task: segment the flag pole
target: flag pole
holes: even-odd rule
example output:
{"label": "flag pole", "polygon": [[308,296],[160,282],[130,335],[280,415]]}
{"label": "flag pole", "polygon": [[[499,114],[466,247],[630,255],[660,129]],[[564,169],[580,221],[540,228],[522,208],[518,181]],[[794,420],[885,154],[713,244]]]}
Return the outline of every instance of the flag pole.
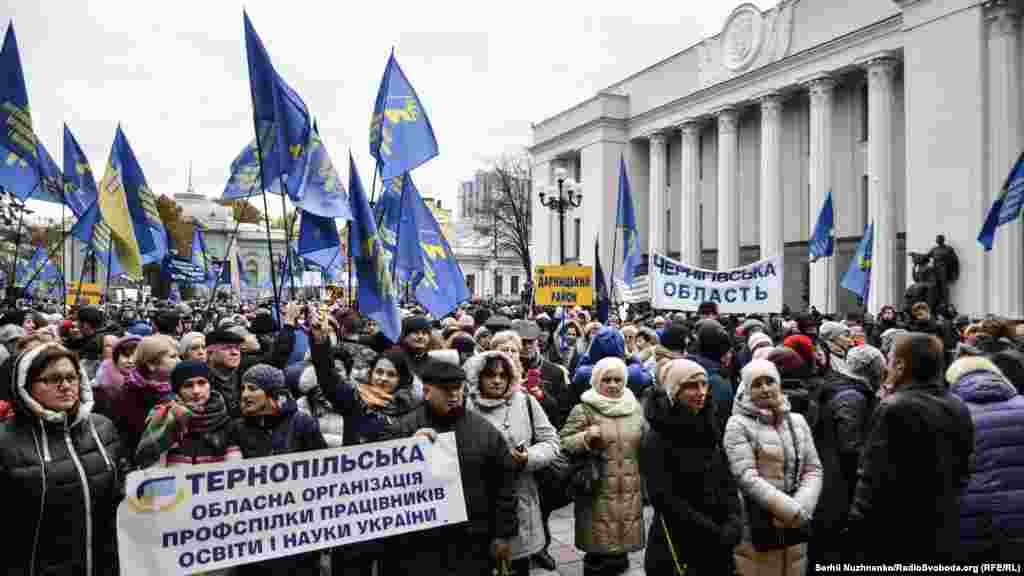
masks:
{"label": "flag pole", "polygon": [[[401,206],[403,205],[405,192],[404,180],[400,195],[399,210],[399,218],[396,226],[395,239],[395,252],[392,264],[392,274],[395,285],[396,291],[401,290],[401,283],[397,274],[397,262],[399,258],[399,254],[400,250],[399,245],[400,233],[402,224],[401,211]],[[406,299],[408,299],[408,293],[406,293]],[[383,218],[383,211],[381,211],[381,215]],[[404,177],[409,177],[408,173]]]}
{"label": "flag pole", "polygon": [[104,291],[104,304],[109,307],[109,291],[111,279],[112,263],[112,259],[114,251],[112,242],[111,248],[108,252],[107,264],[106,277],[106,281]]}
{"label": "flag pole", "polygon": [[[11,270],[11,280],[10,287],[13,288],[17,286],[17,280],[16,265],[18,257],[18,252],[21,242],[21,237],[26,206],[27,199],[39,188],[40,184],[38,181],[29,196],[23,201],[19,200],[20,213],[14,250],[12,257]],[[12,192],[11,195],[16,197]]]}
{"label": "flag pole", "polygon": [[[297,218],[297,209],[296,215],[290,223],[287,220],[286,198],[288,195],[287,183],[283,175],[279,175],[279,179],[283,193],[281,197],[282,209],[282,222],[284,225],[286,237],[286,253],[287,271],[290,281],[290,288],[289,295],[291,300],[295,300],[295,291],[293,265],[291,255],[291,240],[294,223]],[[284,287],[284,282],[282,282],[282,292]]]}
{"label": "flag pole", "polygon": [[[257,151],[259,155],[259,162],[260,184],[263,198],[265,222],[266,226],[266,235],[270,264],[270,269],[273,292],[273,297],[274,305],[279,317],[279,323],[283,312],[280,307],[279,295],[277,288],[277,281],[274,268],[271,235],[271,230],[268,205],[267,200],[267,194],[263,169],[263,151],[255,108],[254,104],[253,116],[254,128],[257,144]],[[254,103],[256,98],[250,81],[250,92]],[[207,307],[212,306],[212,296]]]}
{"label": "flag pole", "polygon": [[[76,295],[75,304],[80,306],[80,300],[86,267],[86,261],[83,257],[82,267],[79,278]],[[89,245],[89,252],[91,253],[95,250]],[[111,251],[113,248],[111,245]]]}
{"label": "flag pole", "polygon": [[352,241],[353,225],[351,219],[347,225],[348,247],[347,245],[348,259],[348,281],[346,289],[347,293],[347,299],[348,307],[352,309],[354,300],[352,290],[352,268],[353,264],[352,253]]}
{"label": "flag pole", "polygon": [[[206,310],[207,314],[212,308],[213,302],[223,274],[223,266],[221,272],[216,275],[213,288],[207,302]],[[236,224],[226,248],[225,257],[225,261],[229,257],[233,244],[235,241],[241,221],[236,219]],[[208,255],[204,257],[204,265],[206,266],[208,275]],[[273,275],[273,261],[271,256],[271,271]]]}
{"label": "flag pole", "polygon": [[[66,284],[66,279],[65,275],[66,271],[66,251],[62,245],[61,256],[61,268],[62,290],[62,299],[66,300],[67,289]],[[61,226],[61,235],[63,236],[64,232],[65,216],[65,208],[66,204],[62,202],[61,209],[62,207]]]}

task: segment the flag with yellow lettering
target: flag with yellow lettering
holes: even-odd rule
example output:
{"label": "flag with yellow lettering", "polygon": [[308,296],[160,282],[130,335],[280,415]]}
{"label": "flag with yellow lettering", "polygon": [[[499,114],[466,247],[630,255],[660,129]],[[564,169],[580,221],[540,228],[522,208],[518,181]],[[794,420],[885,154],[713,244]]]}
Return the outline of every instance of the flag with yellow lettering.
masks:
{"label": "flag with yellow lettering", "polygon": [[29,198],[40,184],[40,165],[38,143],[34,133],[26,85],[12,22],[7,29],[0,55],[0,76],[4,80],[0,85],[0,153],[2,157],[0,164],[0,185],[21,200]]}
{"label": "flag with yellow lettering", "polygon": [[100,184],[98,201],[103,220],[109,225],[112,239],[117,255],[126,274],[134,278],[142,278],[142,265],[155,261],[161,261],[166,253],[166,232],[160,220],[156,207],[156,201],[146,182],[145,177],[126,137],[119,124],[117,130],[104,176]]}
{"label": "flag with yellow lettering", "polygon": [[415,90],[399,65],[392,50],[379,88],[370,127],[370,151],[372,156],[377,159],[382,179],[387,180],[409,172],[439,154],[438,145],[429,118]]}

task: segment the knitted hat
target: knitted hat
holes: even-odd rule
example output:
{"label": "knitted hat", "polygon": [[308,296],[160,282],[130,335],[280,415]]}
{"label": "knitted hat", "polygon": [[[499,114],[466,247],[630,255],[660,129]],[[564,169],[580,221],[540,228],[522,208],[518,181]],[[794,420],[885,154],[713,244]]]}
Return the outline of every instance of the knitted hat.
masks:
{"label": "knitted hat", "polygon": [[754,351],[761,347],[771,347],[773,344],[770,337],[762,332],[756,332],[751,334],[747,342],[748,350]]}
{"label": "knitted hat", "polygon": [[784,346],[780,347],[771,348],[765,359],[775,364],[782,378],[787,378],[801,370],[805,365],[805,361],[800,354],[790,348]]}
{"label": "knitted hat", "polygon": [[850,331],[849,327],[842,323],[831,321],[827,321],[822,323],[819,329],[819,338],[823,341],[827,342],[840,337],[850,337]]}
{"label": "knitted hat", "polygon": [[668,397],[670,404],[674,404],[678,391],[682,384],[699,374],[703,374],[706,378],[707,374],[705,369],[695,362],[685,359],[677,359],[671,361],[659,371],[659,377],[663,380],[662,385]]}
{"label": "knitted hat", "polygon": [[806,335],[800,334],[786,337],[783,342],[784,346],[791,349],[800,355],[805,364],[813,365],[815,362],[815,347],[810,337]]}
{"label": "knitted hat", "polygon": [[539,338],[541,334],[540,328],[536,322],[525,320],[518,320],[513,323],[513,328],[521,338],[535,340]]}
{"label": "knitted hat", "polygon": [[179,354],[183,355],[189,352],[196,339],[201,338],[205,338],[203,334],[199,332],[188,332],[180,338],[178,348]]}
{"label": "knitted hat", "polygon": [[270,312],[264,309],[259,309],[250,322],[250,329],[253,334],[260,335],[270,334],[274,331],[275,325],[274,319]]}
{"label": "knitted hat", "polygon": [[851,372],[873,386],[877,386],[880,382],[884,361],[884,357],[880,350],[870,345],[862,345],[850,349],[847,353],[845,360],[847,366]]}
{"label": "knitted hat", "polygon": [[26,332],[22,326],[14,324],[7,324],[0,327],[0,344],[5,344],[25,336]]}
{"label": "knitted hat", "polygon": [[280,369],[266,364],[256,364],[245,371],[241,379],[241,383],[248,383],[253,384],[260,388],[269,396],[274,396],[279,392],[287,390],[284,374]]}
{"label": "knitted hat", "polygon": [[130,334],[124,336],[116,341],[112,353],[114,359],[116,360],[119,356],[124,355],[128,348],[132,346],[132,353],[134,349],[142,339],[142,337]]}
{"label": "knitted hat", "polygon": [[175,393],[178,393],[180,387],[184,385],[188,379],[199,377],[209,380],[209,368],[207,364],[203,362],[189,360],[187,361],[179,362],[172,371],[170,376],[171,386]]}
{"label": "knitted hat", "polygon": [[743,322],[740,326],[740,331],[744,336],[748,336],[752,335],[752,332],[765,329],[765,325],[760,319],[752,318]]}
{"label": "knitted hat", "polygon": [[126,330],[129,333],[141,337],[151,336],[153,334],[153,330],[149,323],[141,320],[130,325]]}

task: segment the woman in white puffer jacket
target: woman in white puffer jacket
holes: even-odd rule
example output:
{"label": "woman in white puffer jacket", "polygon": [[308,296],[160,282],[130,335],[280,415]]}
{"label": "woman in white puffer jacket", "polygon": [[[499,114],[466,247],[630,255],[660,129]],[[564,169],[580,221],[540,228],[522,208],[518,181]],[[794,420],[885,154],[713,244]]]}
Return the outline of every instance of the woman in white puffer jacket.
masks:
{"label": "woman in white puffer jacket", "polygon": [[744,576],[798,576],[806,573],[806,544],[800,544],[769,550],[756,550],[752,543],[748,508],[758,506],[770,513],[778,527],[796,528],[809,524],[821,491],[823,476],[822,469],[809,426],[800,414],[791,412],[789,403],[781,390],[781,380],[776,366],[768,360],[754,359],[744,368],[724,437],[724,445],[732,473],[737,479],[744,507],[744,536],[735,553],[737,571]]}

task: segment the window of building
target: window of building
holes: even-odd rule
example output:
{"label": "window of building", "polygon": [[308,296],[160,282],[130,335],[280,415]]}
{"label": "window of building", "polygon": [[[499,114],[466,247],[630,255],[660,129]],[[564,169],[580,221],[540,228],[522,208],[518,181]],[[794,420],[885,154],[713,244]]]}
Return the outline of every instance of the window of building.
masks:
{"label": "window of building", "polygon": [[581,218],[574,218],[574,255],[577,261],[581,258]]}
{"label": "window of building", "polygon": [[867,82],[863,82],[859,88],[861,105],[860,110],[860,142],[867,142],[869,135],[869,112],[868,105],[869,101],[868,90],[868,86]]}
{"label": "window of building", "polygon": [[495,272],[495,279],[494,277],[495,284],[495,288],[494,290],[495,296],[501,296],[503,293],[503,279],[501,274]]}
{"label": "window of building", "polygon": [[510,294],[516,297],[519,293],[519,276],[510,276]]}
{"label": "window of building", "polygon": [[864,217],[864,223],[870,223],[869,202],[869,179],[867,174],[862,175],[861,184],[861,193],[862,197],[861,202],[862,213]]}

